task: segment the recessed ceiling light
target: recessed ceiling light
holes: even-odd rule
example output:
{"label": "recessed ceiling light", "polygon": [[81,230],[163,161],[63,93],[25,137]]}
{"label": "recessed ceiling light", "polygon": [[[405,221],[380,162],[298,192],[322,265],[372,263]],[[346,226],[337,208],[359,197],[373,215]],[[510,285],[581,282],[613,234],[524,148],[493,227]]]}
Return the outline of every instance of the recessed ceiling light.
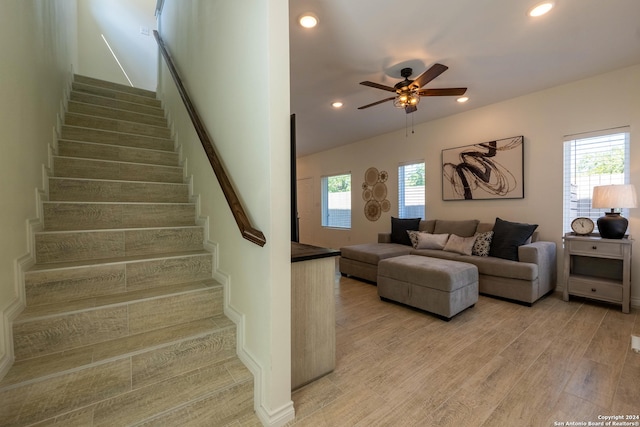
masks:
{"label": "recessed ceiling light", "polygon": [[331,103],[332,107],[337,108],[341,108],[343,105],[343,103],[339,101],[338,101]]}
{"label": "recessed ceiling light", "polygon": [[316,15],[315,15],[311,13],[306,13],[300,16],[298,21],[301,26],[305,28],[313,28],[317,25],[319,21]]}
{"label": "recessed ceiling light", "polygon": [[530,9],[529,8],[528,15],[531,17],[536,17],[541,16],[547,13],[555,6],[555,2],[553,1],[546,1],[536,5]]}
{"label": "recessed ceiling light", "polygon": [[466,102],[470,99],[469,98],[465,96],[466,97],[463,97],[457,98],[457,102],[461,103],[465,103]]}

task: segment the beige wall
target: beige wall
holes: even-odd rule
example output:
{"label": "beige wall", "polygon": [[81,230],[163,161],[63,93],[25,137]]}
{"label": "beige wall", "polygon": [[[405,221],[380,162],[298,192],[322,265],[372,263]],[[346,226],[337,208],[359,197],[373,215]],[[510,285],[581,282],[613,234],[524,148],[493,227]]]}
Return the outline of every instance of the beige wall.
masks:
{"label": "beige wall", "polygon": [[289,167],[288,4],[286,0],[261,0],[252,2],[219,0],[166,0],[159,25],[161,33],[185,80],[185,84],[195,103],[252,221],[266,236],[267,244],[262,248],[242,238],[165,67],[160,68],[159,93],[169,113],[187,165],[187,174],[193,176],[195,194],[201,197],[201,216],[209,219],[209,242],[217,248],[218,262],[216,275],[226,283],[227,314],[240,323],[240,357],[254,371],[256,383],[256,403],[258,414],[266,425],[279,425],[294,414],[290,394],[290,280]]}
{"label": "beige wall", "polygon": [[10,362],[8,324],[8,316],[15,313],[23,302],[15,279],[17,259],[24,259],[30,249],[28,244],[26,220],[36,218],[36,188],[43,189],[42,165],[48,164],[48,147],[53,141],[53,132],[66,85],[70,80],[71,64],[77,64],[76,31],[76,0],[1,0],[0,5],[0,102],[0,121],[2,154],[0,158],[0,313],[0,378]]}
{"label": "beige wall", "polygon": [[[100,35],[104,35],[132,83],[136,87],[155,90],[157,81],[157,46],[152,31],[156,28],[155,13],[156,0],[78,0],[78,41],[79,61],[77,73],[109,81],[125,84],[130,84]],[[141,26],[149,29],[149,35],[144,35],[140,33]]]}
{"label": "beige wall", "polygon": [[[418,126],[407,139],[403,130],[298,159],[298,178],[312,178],[314,183],[312,228],[304,232],[312,237],[308,243],[337,248],[344,245],[376,241],[377,233],[390,230],[390,215],[397,216],[397,166],[402,162],[424,159],[426,163],[426,188],[427,218],[467,219],[472,217],[492,223],[496,216],[513,221],[538,223],[541,238],[557,243],[559,270],[562,265],[563,164],[563,136],[627,125],[631,125],[631,181],[640,189],[640,65],[509,100]],[[518,135],[525,135],[525,198],[517,200],[465,201],[441,201],[441,149],[488,141]],[[347,231],[324,229],[320,226],[320,176],[345,171],[352,171],[352,229]],[[360,191],[366,169],[372,166],[389,172],[388,196],[393,208],[376,222],[369,222],[363,214],[364,202]],[[631,209],[629,233],[640,236],[640,209]],[[640,274],[633,274],[632,303],[640,307]],[[640,248],[633,253],[632,269],[640,273]],[[396,110],[390,109],[388,114],[396,114]]]}

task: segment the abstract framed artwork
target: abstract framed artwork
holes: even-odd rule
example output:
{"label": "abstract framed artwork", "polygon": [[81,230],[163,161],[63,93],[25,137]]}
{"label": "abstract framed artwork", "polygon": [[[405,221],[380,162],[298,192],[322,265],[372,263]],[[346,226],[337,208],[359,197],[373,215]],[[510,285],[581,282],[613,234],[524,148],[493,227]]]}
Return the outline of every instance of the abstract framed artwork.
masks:
{"label": "abstract framed artwork", "polygon": [[524,198],[524,139],[522,135],[508,138],[465,146],[442,150],[442,200],[447,201],[462,200],[517,199]]}

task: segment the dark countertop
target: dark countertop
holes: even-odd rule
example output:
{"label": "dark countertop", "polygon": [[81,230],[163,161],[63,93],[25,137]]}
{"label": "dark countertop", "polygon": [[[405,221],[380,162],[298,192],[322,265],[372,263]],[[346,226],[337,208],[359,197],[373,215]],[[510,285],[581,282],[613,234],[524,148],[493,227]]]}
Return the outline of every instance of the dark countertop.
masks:
{"label": "dark countertop", "polygon": [[291,262],[297,262],[316,259],[330,257],[340,256],[341,252],[338,250],[314,246],[295,242],[291,242]]}

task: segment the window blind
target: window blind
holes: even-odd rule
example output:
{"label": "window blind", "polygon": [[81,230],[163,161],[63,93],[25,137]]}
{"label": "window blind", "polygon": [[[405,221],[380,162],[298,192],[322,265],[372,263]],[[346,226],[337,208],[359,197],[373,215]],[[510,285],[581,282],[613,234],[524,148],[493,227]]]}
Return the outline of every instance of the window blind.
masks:
{"label": "window blind", "polygon": [[417,162],[415,163],[401,164],[398,168],[398,185],[399,205],[398,218],[425,218],[425,162]]}
{"label": "window blind", "polygon": [[351,174],[342,174],[340,175],[326,176],[321,178],[321,204],[322,226],[326,227],[345,228],[351,228]]}
{"label": "window blind", "polygon": [[[572,220],[578,217],[589,217],[595,222],[605,213],[602,209],[592,209],[591,204],[593,186],[629,183],[629,153],[630,147],[629,128],[620,128],[564,137],[564,168],[563,229],[565,233],[571,231],[570,225]],[[627,210],[623,209],[622,215],[627,216]]]}

